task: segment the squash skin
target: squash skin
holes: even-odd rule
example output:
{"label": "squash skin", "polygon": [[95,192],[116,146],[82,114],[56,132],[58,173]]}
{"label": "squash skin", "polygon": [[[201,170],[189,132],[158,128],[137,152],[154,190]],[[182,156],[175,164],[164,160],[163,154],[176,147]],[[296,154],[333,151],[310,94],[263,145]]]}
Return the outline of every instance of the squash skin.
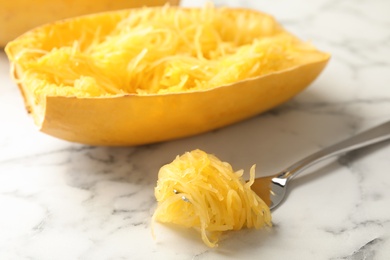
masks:
{"label": "squash skin", "polygon": [[[330,57],[329,54],[318,51],[304,57],[292,68],[245,80],[235,83],[206,90],[176,93],[139,95],[132,94],[104,97],[84,98],[57,96],[46,96],[41,106],[34,103],[33,93],[29,92],[29,88],[20,83],[19,87],[23,95],[27,109],[33,116],[35,123],[42,132],[69,141],[92,145],[111,146],[132,146],[160,142],[200,134],[232,124],[269,110],[287,101],[299,93],[312,83],[325,67]],[[7,46],[6,51],[9,56],[15,55],[22,47],[17,44],[18,39]],[[104,15],[112,15],[112,21],[123,17],[123,12],[108,13],[96,15],[96,19],[104,19]],[[74,20],[79,24],[90,22],[95,19],[93,14]],[[15,64],[15,79],[23,78],[23,70]],[[69,19],[41,28],[43,31],[51,26],[62,26],[73,19]],[[28,38],[34,34],[34,29],[19,38]]]}
{"label": "squash skin", "polygon": [[92,1],[88,0],[36,0],[32,1],[20,0],[0,0],[0,47],[4,47],[8,42],[14,39],[23,33],[40,25],[67,18],[88,14],[106,11],[110,11],[129,8],[137,8],[145,5],[150,6],[160,6],[168,3],[173,6],[179,4],[179,0],[149,0],[145,1],[133,0],[96,0]]}

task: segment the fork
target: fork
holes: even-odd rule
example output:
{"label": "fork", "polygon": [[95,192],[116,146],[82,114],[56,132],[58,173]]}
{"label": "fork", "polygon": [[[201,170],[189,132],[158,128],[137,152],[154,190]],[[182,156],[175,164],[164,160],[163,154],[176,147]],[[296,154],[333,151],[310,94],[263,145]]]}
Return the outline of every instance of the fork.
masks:
{"label": "fork", "polygon": [[367,130],[345,140],[323,149],[310,155],[295,163],[278,173],[273,175],[256,178],[251,188],[270,208],[272,210],[279,206],[285,199],[288,186],[291,180],[304,170],[313,165],[323,160],[331,157],[338,156],[357,149],[390,139],[390,121],[387,122]]}

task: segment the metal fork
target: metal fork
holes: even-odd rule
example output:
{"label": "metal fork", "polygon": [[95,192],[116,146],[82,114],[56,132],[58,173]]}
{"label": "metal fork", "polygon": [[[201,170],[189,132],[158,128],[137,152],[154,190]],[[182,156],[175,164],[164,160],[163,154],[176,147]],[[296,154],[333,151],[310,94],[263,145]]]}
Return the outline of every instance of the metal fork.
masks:
{"label": "metal fork", "polygon": [[389,139],[390,139],[390,121],[360,133],[350,138],[335,144],[308,156],[297,162],[279,173],[269,176],[256,178],[255,181],[251,187],[253,191],[261,197],[270,208],[271,210],[274,209],[284,201],[289,182],[301,172],[311,166],[325,159],[343,154],[364,147]]}

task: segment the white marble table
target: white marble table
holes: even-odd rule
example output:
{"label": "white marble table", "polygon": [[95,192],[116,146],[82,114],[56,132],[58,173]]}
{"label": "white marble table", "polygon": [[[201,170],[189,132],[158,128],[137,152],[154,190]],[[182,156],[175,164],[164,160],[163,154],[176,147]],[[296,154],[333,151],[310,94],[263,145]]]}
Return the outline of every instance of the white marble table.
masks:
{"label": "white marble table", "polygon": [[[56,260],[61,259],[285,259],[293,260],[318,259],[390,259],[390,143],[386,142],[327,162],[295,179],[287,201],[273,213],[274,227],[270,230],[245,230],[226,234],[217,249],[208,249],[193,231],[184,231],[156,224],[156,240],[151,236],[151,217],[155,204],[153,193],[159,167],[185,151],[200,148],[229,162],[237,169],[247,170],[256,162],[259,176],[275,172],[306,155],[367,128],[390,119],[390,0],[349,0],[345,1],[319,0],[231,1],[215,1],[216,5],[240,6],[258,9],[272,14],[288,29],[303,39],[310,40],[318,47],[332,54],[332,59],[324,72],[312,86],[288,103],[267,113],[223,129],[195,137],[148,146],[115,148],[86,146],[62,141],[40,133],[24,110],[22,99],[15,84],[9,79],[9,67],[4,51],[0,53],[0,259]],[[204,2],[187,0],[182,5],[200,6]]]}

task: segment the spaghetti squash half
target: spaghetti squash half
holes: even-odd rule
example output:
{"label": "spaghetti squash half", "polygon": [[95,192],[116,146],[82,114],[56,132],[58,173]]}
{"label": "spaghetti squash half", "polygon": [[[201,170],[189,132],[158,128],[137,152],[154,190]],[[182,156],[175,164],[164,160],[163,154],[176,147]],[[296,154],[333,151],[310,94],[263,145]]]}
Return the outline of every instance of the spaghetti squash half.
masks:
{"label": "spaghetti squash half", "polygon": [[66,140],[96,145],[135,145],[155,142],[193,135],[221,127],[255,115],[290,99],[311,83],[321,71],[329,59],[329,55],[318,50],[310,44],[301,41],[283,29],[272,16],[252,10],[213,7],[208,5],[202,8],[184,8],[171,6],[142,8],[96,14],[57,22],[32,30],[9,43],[5,48],[12,66],[14,76],[23,94],[27,108],[32,114],[41,131]]}

